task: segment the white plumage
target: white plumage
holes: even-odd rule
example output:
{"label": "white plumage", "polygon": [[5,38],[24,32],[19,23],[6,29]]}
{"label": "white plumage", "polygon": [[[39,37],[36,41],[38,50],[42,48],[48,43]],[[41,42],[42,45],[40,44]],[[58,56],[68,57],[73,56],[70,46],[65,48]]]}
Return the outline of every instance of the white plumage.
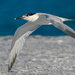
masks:
{"label": "white plumage", "polygon": [[51,24],[55,26],[57,28],[61,30],[65,33],[69,35],[74,38],[75,38],[75,31],[63,23],[63,21],[72,21],[72,19],[68,19],[56,16],[50,14],[42,13],[33,13],[35,14],[29,13],[30,14],[26,14],[21,17],[15,18],[18,19],[24,19],[28,21],[30,22],[28,22],[22,26],[18,28],[14,36],[12,43],[11,48],[10,47],[11,51],[9,56],[8,67],[8,71],[10,71],[14,63],[16,58],[20,51],[23,47],[25,42],[26,37],[27,37],[34,31],[39,27],[42,25],[51,25]]}

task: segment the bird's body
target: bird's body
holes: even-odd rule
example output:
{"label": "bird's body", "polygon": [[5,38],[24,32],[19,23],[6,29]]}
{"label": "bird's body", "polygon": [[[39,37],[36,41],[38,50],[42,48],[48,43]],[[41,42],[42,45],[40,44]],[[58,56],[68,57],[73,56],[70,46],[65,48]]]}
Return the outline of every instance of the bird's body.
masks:
{"label": "bird's body", "polygon": [[42,25],[53,25],[57,28],[61,30],[72,37],[75,38],[75,31],[63,23],[63,21],[72,21],[72,19],[68,19],[56,16],[50,14],[42,13],[28,13],[30,14],[26,14],[20,17],[16,18],[17,19],[24,19],[28,21],[30,22],[28,22],[20,27],[19,27],[15,33],[12,43],[11,48],[10,47],[11,51],[9,56],[8,67],[8,71],[10,71],[14,63],[16,58],[20,51],[23,47],[25,42],[25,39],[34,31],[39,27]]}

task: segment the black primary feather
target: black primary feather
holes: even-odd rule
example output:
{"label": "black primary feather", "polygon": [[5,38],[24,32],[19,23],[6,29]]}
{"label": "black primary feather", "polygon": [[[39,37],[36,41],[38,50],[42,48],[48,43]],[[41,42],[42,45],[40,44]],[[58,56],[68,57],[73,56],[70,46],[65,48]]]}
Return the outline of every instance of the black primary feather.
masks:
{"label": "black primary feather", "polygon": [[16,59],[17,55],[16,53],[15,56],[13,59],[13,62],[12,60],[10,67],[8,64],[8,73],[10,71]]}

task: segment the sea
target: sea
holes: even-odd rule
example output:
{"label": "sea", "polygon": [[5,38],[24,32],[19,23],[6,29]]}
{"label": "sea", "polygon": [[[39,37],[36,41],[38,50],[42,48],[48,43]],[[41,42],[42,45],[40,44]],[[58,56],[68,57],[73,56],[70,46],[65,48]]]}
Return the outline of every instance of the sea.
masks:
{"label": "sea", "polygon": [[[17,28],[21,26],[27,22],[28,21],[22,20],[14,20],[14,18],[21,16],[27,13],[46,13],[54,15],[61,17],[72,19],[75,19],[75,0],[0,0],[0,36],[7,36],[14,35],[15,32]],[[48,26],[50,25],[43,25],[40,27],[31,34],[31,35],[35,35],[48,36],[65,36],[66,34],[60,30],[56,28],[52,25]],[[64,22],[65,24],[69,26],[75,30],[75,21],[72,21],[68,22]]]}

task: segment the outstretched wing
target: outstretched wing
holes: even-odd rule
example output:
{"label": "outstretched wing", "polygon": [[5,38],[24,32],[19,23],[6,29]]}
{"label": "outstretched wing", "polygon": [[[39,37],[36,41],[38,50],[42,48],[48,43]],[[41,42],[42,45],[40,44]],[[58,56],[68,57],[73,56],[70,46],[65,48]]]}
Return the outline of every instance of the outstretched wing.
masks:
{"label": "outstretched wing", "polygon": [[57,28],[61,30],[65,33],[69,35],[74,38],[75,38],[75,31],[71,28],[63,23],[61,19],[60,18],[56,16],[44,15],[50,23],[51,23]]}
{"label": "outstretched wing", "polygon": [[57,28],[61,30],[65,33],[69,35],[74,38],[75,38],[75,31],[63,23],[63,21],[75,21],[75,19],[67,19],[56,16],[48,14],[42,13],[38,13],[39,15],[44,16],[45,16],[47,20],[51,23]]}
{"label": "outstretched wing", "polygon": [[61,30],[68,35],[74,38],[75,38],[75,31],[71,28],[65,24],[61,21],[57,22],[58,21],[51,20],[50,22],[57,28]]}
{"label": "outstretched wing", "polygon": [[37,29],[40,25],[29,22],[28,22],[22,26],[18,28],[13,38],[12,44],[11,47],[11,51],[9,56],[8,67],[8,71],[10,71],[14,63],[16,58],[20,51],[22,49],[25,42],[26,37],[28,37],[33,31]]}

